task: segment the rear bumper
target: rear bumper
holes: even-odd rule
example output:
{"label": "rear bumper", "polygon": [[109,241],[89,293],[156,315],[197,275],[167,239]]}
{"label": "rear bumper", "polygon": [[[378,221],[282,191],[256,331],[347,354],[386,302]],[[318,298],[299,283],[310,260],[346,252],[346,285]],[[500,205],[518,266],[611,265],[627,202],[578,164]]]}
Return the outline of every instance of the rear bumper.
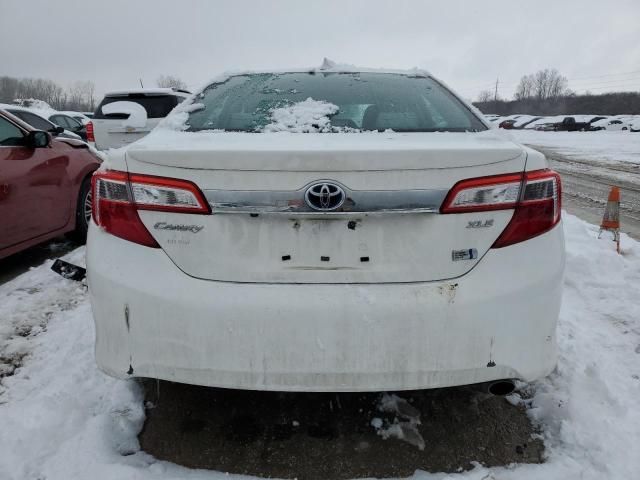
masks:
{"label": "rear bumper", "polygon": [[91,299],[96,327],[96,358],[100,369],[115,377],[142,376],[193,384],[244,389],[293,391],[367,391],[433,388],[513,378],[531,381],[550,373],[556,362],[556,325],[560,306],[564,259],[564,243],[561,225],[543,235],[521,244],[490,251],[469,274],[452,281],[402,284],[305,285],[297,284],[253,284],[207,281],[189,277],[179,270],[161,250],[143,247],[106,234],[92,225],[89,232],[87,261]]}

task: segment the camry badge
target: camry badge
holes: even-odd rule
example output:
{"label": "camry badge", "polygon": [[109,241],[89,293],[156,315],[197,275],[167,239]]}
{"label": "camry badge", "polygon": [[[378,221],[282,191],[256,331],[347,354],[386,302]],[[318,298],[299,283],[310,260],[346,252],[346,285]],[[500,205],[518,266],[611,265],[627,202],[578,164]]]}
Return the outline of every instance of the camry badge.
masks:
{"label": "camry badge", "polygon": [[205,226],[197,225],[171,224],[164,222],[158,222],[154,224],[154,229],[159,230],[181,231],[194,233],[195,234],[201,231]]}

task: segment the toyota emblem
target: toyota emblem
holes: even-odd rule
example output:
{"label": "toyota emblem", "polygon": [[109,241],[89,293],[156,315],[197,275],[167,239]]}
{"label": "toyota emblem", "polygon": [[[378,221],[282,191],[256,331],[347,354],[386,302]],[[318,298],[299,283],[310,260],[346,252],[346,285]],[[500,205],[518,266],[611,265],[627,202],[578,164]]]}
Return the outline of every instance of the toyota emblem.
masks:
{"label": "toyota emblem", "polygon": [[305,200],[309,207],[315,210],[322,211],[329,211],[337,209],[344,203],[345,197],[345,192],[341,187],[333,183],[325,182],[318,182],[308,187],[305,194]]}

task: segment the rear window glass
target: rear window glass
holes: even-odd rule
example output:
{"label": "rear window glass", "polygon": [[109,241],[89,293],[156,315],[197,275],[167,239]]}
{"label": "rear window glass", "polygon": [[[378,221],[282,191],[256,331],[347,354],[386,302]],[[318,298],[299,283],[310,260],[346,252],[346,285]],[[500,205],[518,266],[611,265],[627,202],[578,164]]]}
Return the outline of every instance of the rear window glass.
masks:
{"label": "rear window glass", "polygon": [[251,74],[232,77],[225,82],[209,85],[193,102],[204,106],[189,114],[188,126],[191,131],[220,129],[231,131],[260,132],[272,121],[273,110],[304,102],[308,99],[337,106],[337,110],[330,115],[331,131],[359,130],[364,131],[381,131],[389,129],[400,132],[473,131],[487,130],[485,126],[469,109],[444,87],[431,78],[381,73],[287,73],[283,74]]}
{"label": "rear window glass", "polygon": [[27,123],[33,127],[40,130],[49,131],[56,127],[50,122],[42,118],[35,114],[21,110],[13,110],[9,109],[8,111],[14,115]]}
{"label": "rear window glass", "polygon": [[156,95],[134,94],[127,95],[107,96],[103,100],[99,105],[96,110],[93,118],[98,119],[124,119],[128,118],[128,114],[110,114],[106,115],[102,113],[102,106],[115,102],[122,101],[127,101],[134,102],[144,107],[147,113],[148,118],[165,118],[171,110],[178,104],[178,98],[174,95]]}

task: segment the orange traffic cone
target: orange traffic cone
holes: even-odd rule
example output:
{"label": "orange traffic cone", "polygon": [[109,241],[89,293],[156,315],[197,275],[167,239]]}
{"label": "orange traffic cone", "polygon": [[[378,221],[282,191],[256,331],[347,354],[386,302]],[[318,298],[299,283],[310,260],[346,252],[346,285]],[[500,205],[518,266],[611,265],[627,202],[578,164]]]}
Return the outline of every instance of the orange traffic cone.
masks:
{"label": "orange traffic cone", "polygon": [[612,186],[609,195],[598,237],[599,239],[603,231],[608,231],[612,232],[614,241],[615,241],[617,246],[616,248],[618,253],[620,253],[620,222],[619,218],[620,202],[620,191],[618,187]]}

